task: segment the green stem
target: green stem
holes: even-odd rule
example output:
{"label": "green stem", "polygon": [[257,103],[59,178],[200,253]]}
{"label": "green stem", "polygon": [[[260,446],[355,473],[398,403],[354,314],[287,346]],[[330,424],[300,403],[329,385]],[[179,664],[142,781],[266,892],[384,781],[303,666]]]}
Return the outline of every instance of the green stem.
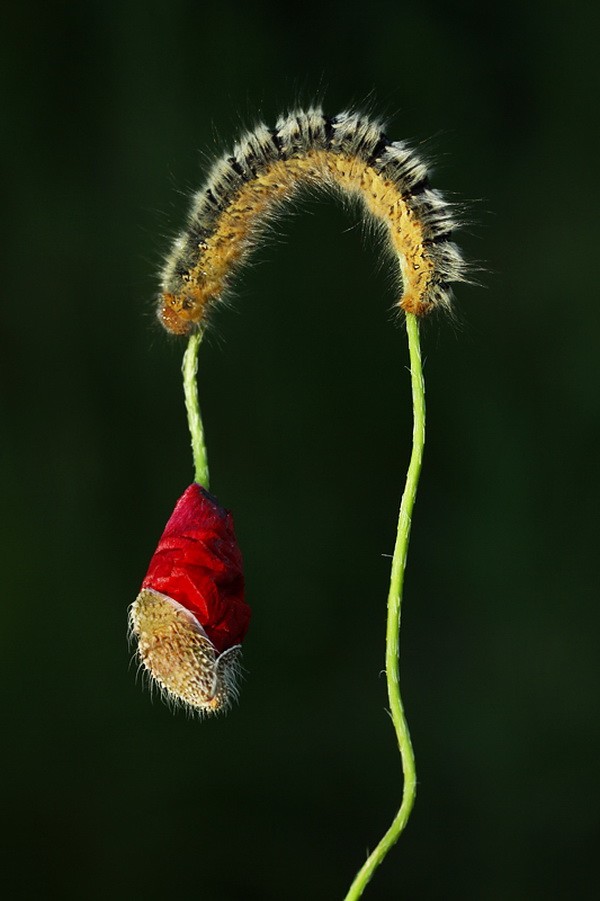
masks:
{"label": "green stem", "polygon": [[399,637],[403,583],[410,535],[412,512],[415,500],[421,468],[425,435],[425,398],[420,349],[418,319],[412,314],[407,314],[406,319],[410,360],[413,409],[413,438],[412,451],[400,508],[397,533],[391,569],[386,636],[386,676],[390,711],[398,742],[402,763],[404,785],[401,805],[391,825],[356,876],[345,899],[351,901],[361,898],[364,890],[376,869],[396,842],[404,829],[414,804],[416,792],[416,780],[415,761],[408,726],[404,713],[399,684]]}
{"label": "green stem", "polygon": [[182,369],[185,401],[189,428],[190,432],[195,474],[195,482],[209,490],[209,473],[203,427],[200,411],[198,395],[197,380],[198,352],[203,336],[202,332],[198,331],[191,336],[183,359]]}

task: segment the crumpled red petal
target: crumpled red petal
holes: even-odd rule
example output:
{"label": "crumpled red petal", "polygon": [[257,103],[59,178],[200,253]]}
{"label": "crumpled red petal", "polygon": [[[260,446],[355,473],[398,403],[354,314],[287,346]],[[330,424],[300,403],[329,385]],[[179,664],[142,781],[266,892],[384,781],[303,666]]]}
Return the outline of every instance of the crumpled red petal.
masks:
{"label": "crumpled red petal", "polygon": [[220,506],[204,488],[195,483],[188,487],[178,501],[161,537],[142,584],[142,589],[152,589],[173,599],[194,615],[219,654],[241,643],[248,629],[251,611],[244,599],[244,582],[242,557],[237,542],[231,513]]}

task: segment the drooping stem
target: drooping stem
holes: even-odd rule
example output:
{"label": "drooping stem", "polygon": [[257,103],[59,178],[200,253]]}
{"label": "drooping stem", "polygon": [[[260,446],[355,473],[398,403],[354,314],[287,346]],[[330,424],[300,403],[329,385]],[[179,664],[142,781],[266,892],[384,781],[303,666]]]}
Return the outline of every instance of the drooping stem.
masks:
{"label": "drooping stem", "polygon": [[407,313],[406,320],[409,349],[413,408],[413,435],[412,450],[399,515],[397,533],[391,568],[386,636],[386,679],[391,716],[396,734],[402,762],[403,778],[403,791],[401,805],[391,825],[356,876],[344,901],[357,901],[377,868],[403,832],[414,804],[416,793],[416,776],[414,755],[400,692],[399,673],[399,637],[403,584],[410,534],[412,514],[421,469],[425,436],[425,397],[419,338],[419,323],[417,317]]}
{"label": "drooping stem", "polygon": [[209,476],[206,447],[204,439],[204,433],[199,404],[197,381],[198,351],[203,337],[202,331],[198,331],[189,338],[188,345],[184,355],[182,368],[185,402],[191,439],[195,476],[195,482],[209,490]]}

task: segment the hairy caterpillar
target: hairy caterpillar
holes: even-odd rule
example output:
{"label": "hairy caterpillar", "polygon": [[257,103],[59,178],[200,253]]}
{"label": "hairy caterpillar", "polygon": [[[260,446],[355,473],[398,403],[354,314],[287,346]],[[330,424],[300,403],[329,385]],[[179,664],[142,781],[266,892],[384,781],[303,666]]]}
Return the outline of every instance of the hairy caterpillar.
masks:
{"label": "hairy caterpillar", "polygon": [[244,135],[231,152],[216,162],[204,187],[194,196],[186,230],[179,235],[163,269],[158,315],[166,330],[183,336],[204,322],[208,312],[226,290],[234,273],[255,245],[269,219],[304,186],[327,189],[361,201],[366,214],[383,225],[399,264],[400,281],[398,307],[420,317],[439,307],[449,309],[452,296],[450,284],[466,280],[467,267],[457,246],[451,240],[451,233],[458,225],[452,208],[439,191],[430,188],[427,167],[404,142],[389,142],[379,121],[349,110],[329,119],[318,107],[281,116],[273,130],[262,124]]}

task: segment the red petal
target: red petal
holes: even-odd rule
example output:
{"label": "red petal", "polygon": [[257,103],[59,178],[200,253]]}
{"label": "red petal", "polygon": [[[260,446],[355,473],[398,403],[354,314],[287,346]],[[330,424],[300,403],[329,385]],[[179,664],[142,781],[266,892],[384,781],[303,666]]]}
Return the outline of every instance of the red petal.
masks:
{"label": "red petal", "polygon": [[242,557],[236,541],[231,513],[219,506],[215,499],[199,484],[191,484],[178,501],[159,542],[142,585],[164,594],[176,601],[195,615],[219,653],[242,642],[247,630],[251,612],[244,600],[244,583]]}

